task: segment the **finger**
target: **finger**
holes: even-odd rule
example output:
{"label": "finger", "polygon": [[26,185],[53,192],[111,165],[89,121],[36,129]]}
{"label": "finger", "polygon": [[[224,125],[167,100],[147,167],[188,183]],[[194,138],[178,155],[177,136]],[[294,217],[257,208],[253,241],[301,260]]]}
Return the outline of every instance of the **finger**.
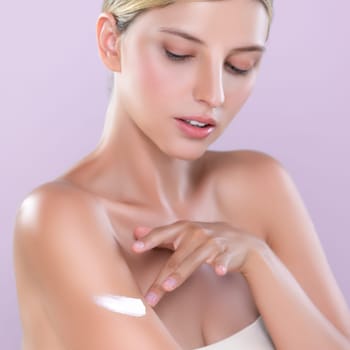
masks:
{"label": "finger", "polygon": [[[206,260],[208,256],[216,256],[222,253],[224,248],[211,244],[204,244],[196,249],[193,253],[188,255],[184,261],[179,265],[177,269],[173,272],[165,279],[161,285],[167,291],[171,291],[180,286],[188,279],[199,266],[203,264]],[[169,280],[173,282],[169,285]]]}
{"label": "finger", "polygon": [[204,263],[209,256],[213,256],[222,253],[223,248],[216,245],[206,243],[199,246],[183,259],[183,257],[179,258],[178,251],[170,258],[166,266],[162,269],[155,282],[149,290],[146,296],[146,300],[148,300],[148,295],[156,296],[156,303],[158,303],[165,293],[172,291],[177,288],[185,282],[200,265]]}
{"label": "finger", "polygon": [[199,246],[203,244],[203,240],[201,241],[192,239],[189,235],[181,244],[178,249],[175,253],[173,253],[159,273],[154,283],[151,285],[146,294],[146,300],[153,306],[162,298],[166,291],[170,291],[176,287],[176,280],[171,279],[166,282],[165,289],[162,285],[162,282],[170,275],[177,270],[184,260],[195,251],[196,251]]}
{"label": "finger", "polygon": [[182,236],[192,229],[194,225],[181,221],[169,225],[157,227],[153,229],[146,235],[134,242],[132,249],[136,252],[142,252],[153,248],[162,245],[173,245],[175,250],[178,246],[182,240]]}
{"label": "finger", "polygon": [[228,271],[237,271],[241,265],[243,261],[243,254],[240,253],[242,252],[237,251],[231,252],[233,251],[229,252],[226,252],[217,256],[214,260],[212,264],[216,273],[221,276],[225,275]]}
{"label": "finger", "polygon": [[219,255],[213,260],[212,264],[216,273],[221,276],[225,275],[226,274],[228,270],[228,266],[230,262],[230,254],[225,253]]}
{"label": "finger", "polygon": [[141,238],[145,236],[150,232],[152,231],[152,228],[148,227],[141,226],[137,226],[134,231],[134,235],[136,239],[137,239]]}

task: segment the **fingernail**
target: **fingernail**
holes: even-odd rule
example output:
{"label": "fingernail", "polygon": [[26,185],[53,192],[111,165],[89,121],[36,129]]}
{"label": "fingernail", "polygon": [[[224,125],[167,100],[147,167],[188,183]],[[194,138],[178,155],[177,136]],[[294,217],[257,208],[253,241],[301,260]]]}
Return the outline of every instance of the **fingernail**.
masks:
{"label": "fingernail", "polygon": [[216,272],[221,275],[222,275],[226,274],[227,270],[225,266],[221,265],[220,265],[216,267]]}
{"label": "fingernail", "polygon": [[162,283],[163,287],[167,290],[172,290],[176,287],[177,281],[173,278],[168,278]]}
{"label": "fingernail", "polygon": [[149,305],[153,306],[158,302],[158,298],[157,294],[154,293],[154,292],[150,292],[146,294],[145,298]]}
{"label": "fingernail", "polygon": [[133,248],[137,251],[141,251],[143,250],[145,246],[144,242],[140,241],[136,241],[135,243],[134,241]]}

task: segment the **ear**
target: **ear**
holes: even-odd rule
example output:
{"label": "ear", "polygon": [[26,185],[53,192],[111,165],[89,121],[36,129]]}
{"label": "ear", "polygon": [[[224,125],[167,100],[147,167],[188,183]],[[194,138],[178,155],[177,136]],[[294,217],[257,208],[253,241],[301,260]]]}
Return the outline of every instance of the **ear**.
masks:
{"label": "ear", "polygon": [[117,72],[121,70],[120,43],[121,34],[118,30],[115,18],[111,13],[104,12],[99,15],[96,26],[97,41],[98,45],[99,54],[102,60],[107,67],[112,71]]}

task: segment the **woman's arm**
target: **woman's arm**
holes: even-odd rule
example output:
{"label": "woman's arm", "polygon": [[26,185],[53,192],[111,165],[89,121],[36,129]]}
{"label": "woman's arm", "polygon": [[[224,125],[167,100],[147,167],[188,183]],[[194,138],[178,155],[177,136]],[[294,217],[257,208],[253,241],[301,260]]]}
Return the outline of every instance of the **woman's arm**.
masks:
{"label": "woman's arm", "polygon": [[[135,233],[139,242],[134,243],[133,249],[138,253],[143,253],[155,247],[170,246],[174,252],[163,267],[150,288],[150,304],[155,305],[164,294],[177,288],[204,262],[211,264],[219,275],[238,270],[246,277],[254,296],[259,310],[263,317],[277,349],[292,349],[343,350],[350,349],[350,316],[348,308],[331,272],[313,226],[295,186],[285,170],[276,160],[262,153],[248,151],[232,152],[232,161],[226,157],[223,166],[225,177],[218,177],[216,183],[220,198],[219,202],[225,216],[229,217],[228,222],[202,222],[180,221],[164,226],[152,228],[139,228]],[[242,213],[265,226],[265,234],[259,231],[254,234],[234,225],[232,211],[232,197]],[[230,178],[232,173],[236,177],[233,186]]]}
{"label": "woman's arm", "polygon": [[139,349],[141,343],[144,350],[180,349],[152,309],[146,303],[146,316],[136,317],[115,313],[96,305],[93,300],[94,296],[109,294],[144,299],[113,238],[113,232],[104,210],[89,196],[67,185],[54,183],[44,185],[31,193],[23,202],[16,219],[14,243],[16,266],[26,266],[36,287],[51,326],[57,334],[63,348],[73,350],[96,350]]}
{"label": "woman's arm", "polygon": [[259,206],[265,217],[267,242],[270,248],[266,247],[251,254],[245,265],[244,275],[249,283],[259,309],[278,349],[316,349],[320,350],[341,349],[350,349],[350,317],[349,310],[332,274],[311,220],[296,188],[289,175],[279,162],[265,155],[257,153],[251,155],[255,169],[255,184],[252,188],[255,192],[254,196],[261,201]]}

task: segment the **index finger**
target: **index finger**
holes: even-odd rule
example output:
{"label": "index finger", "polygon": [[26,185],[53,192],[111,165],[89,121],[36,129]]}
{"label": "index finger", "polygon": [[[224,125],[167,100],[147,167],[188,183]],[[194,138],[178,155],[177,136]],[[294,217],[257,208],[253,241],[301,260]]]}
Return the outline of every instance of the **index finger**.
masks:
{"label": "index finger", "polygon": [[190,229],[185,225],[188,224],[182,221],[179,221],[172,224],[157,227],[153,229],[146,235],[137,239],[133,244],[132,249],[136,252],[143,252],[149,250],[162,244],[171,244],[176,248],[181,240],[182,235],[186,233]]}

